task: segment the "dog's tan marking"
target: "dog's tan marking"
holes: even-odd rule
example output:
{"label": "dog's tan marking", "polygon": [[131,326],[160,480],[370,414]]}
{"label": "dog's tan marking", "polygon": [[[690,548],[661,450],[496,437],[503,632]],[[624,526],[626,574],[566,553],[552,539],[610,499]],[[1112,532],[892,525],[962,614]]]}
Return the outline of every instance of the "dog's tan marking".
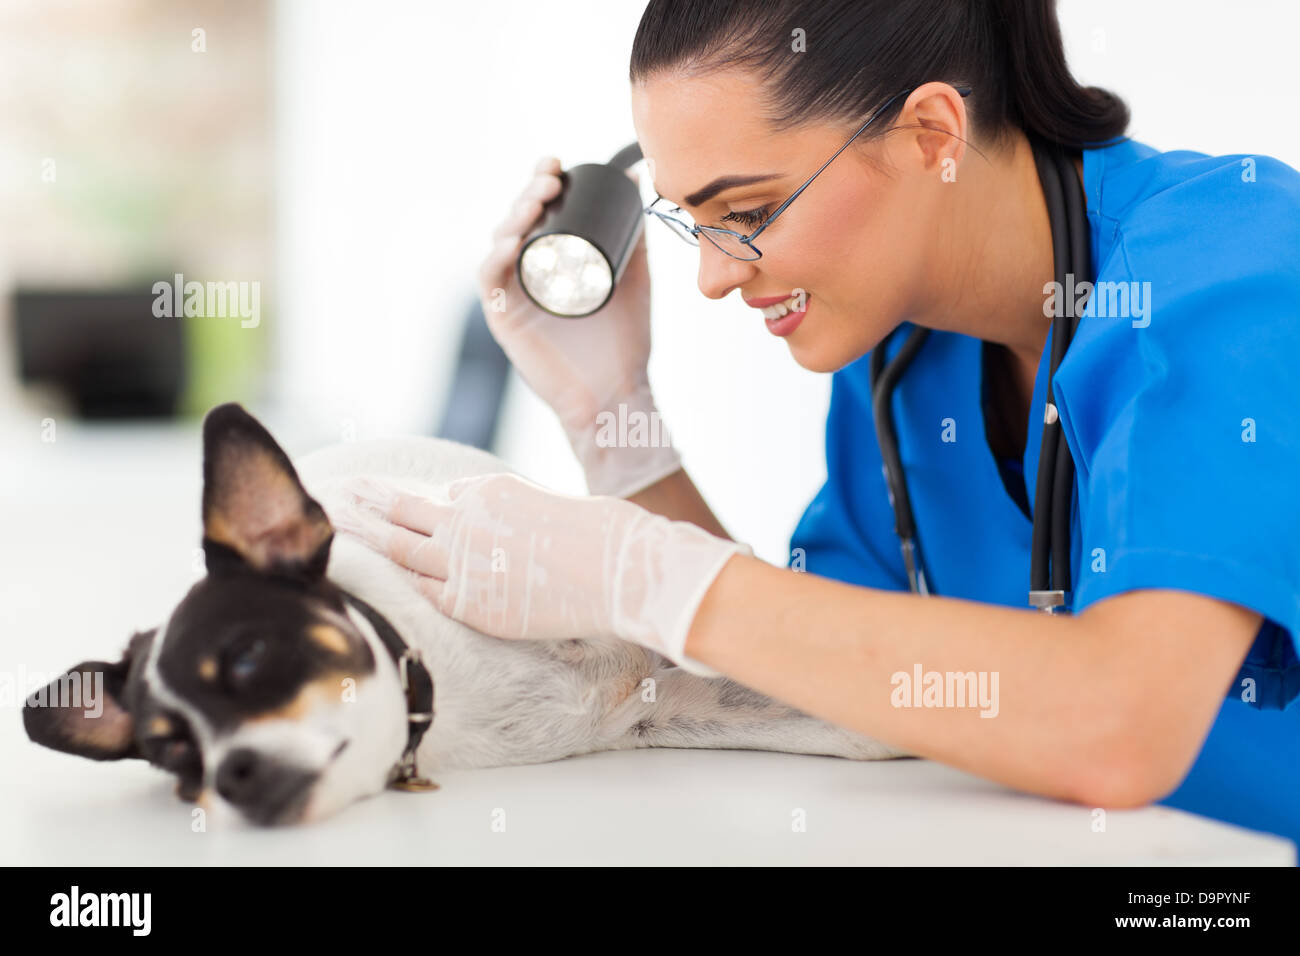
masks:
{"label": "dog's tan marking", "polygon": [[292,701],[279,708],[259,714],[248,719],[246,724],[254,724],[272,721],[296,721],[306,717],[319,703],[341,703],[343,699],[342,680],[356,675],[341,671],[333,671],[304,686]]}
{"label": "dog's tan marking", "polygon": [[350,646],[346,636],[336,627],[329,624],[319,623],[312,626],[308,629],[309,637],[327,650],[339,655],[345,655],[350,651]]}
{"label": "dog's tan marking", "polygon": [[210,655],[206,655],[200,658],[198,665],[198,674],[200,678],[206,681],[211,681],[216,679],[219,670],[216,658]]}
{"label": "dog's tan marking", "polygon": [[148,727],[148,736],[169,737],[173,734],[173,726],[172,721],[163,715],[155,715],[151,720]]}
{"label": "dog's tan marking", "polygon": [[118,750],[131,740],[133,726],[131,718],[126,712],[116,707],[105,706],[102,713],[98,718],[81,720],[75,724],[78,729],[77,738],[92,748],[106,750]]}

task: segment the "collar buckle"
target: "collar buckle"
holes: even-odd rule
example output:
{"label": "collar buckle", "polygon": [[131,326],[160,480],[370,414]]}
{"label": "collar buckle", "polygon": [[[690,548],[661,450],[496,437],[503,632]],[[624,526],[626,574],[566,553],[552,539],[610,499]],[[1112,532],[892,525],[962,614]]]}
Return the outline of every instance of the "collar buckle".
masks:
{"label": "collar buckle", "polygon": [[416,753],[414,749],[407,749],[399,761],[392,770],[388,784],[389,788],[406,792],[426,792],[440,789],[438,784],[419,774],[416,759]]}
{"label": "collar buckle", "polygon": [[426,792],[439,789],[439,785],[419,774],[417,763],[417,752],[419,740],[432,721],[434,715],[431,709],[422,709],[417,702],[418,693],[414,688],[410,673],[417,668],[427,676],[419,648],[408,646],[400,654],[397,661],[401,686],[408,705],[408,727],[410,741],[400,760],[394,768],[389,784],[390,788],[408,792]]}
{"label": "collar buckle", "polygon": [[407,713],[408,740],[402,755],[389,773],[388,788],[411,792],[421,792],[439,789],[437,784],[419,774],[417,763],[418,746],[434,718],[434,686],[432,677],[425,666],[419,648],[408,645],[385,618],[365,601],[345,590],[340,589],[343,596],[370,624],[396,664]]}

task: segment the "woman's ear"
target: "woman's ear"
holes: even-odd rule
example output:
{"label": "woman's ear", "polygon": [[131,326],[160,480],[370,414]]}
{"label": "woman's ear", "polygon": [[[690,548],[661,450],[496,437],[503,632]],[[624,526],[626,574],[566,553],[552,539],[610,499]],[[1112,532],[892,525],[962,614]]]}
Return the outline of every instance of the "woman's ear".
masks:
{"label": "woman's ear", "polygon": [[964,98],[952,85],[940,82],[930,82],[919,87],[908,96],[899,118],[899,125],[906,127],[916,145],[922,166],[938,176],[949,176],[945,181],[955,181],[956,171],[964,155],[970,127],[969,117]]}
{"label": "woman's ear", "polygon": [[334,532],[322,507],[307,494],[286,454],[261,424],[236,403],[215,407],[204,420],[203,542],[209,573],[237,563],[259,572],[288,574],[305,577],[323,576]]}

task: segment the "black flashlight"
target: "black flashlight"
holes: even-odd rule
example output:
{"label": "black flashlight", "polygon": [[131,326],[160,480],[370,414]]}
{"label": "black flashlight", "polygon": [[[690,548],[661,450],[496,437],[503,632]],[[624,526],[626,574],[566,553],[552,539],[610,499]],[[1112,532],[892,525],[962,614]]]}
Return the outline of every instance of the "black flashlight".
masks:
{"label": "black flashlight", "polygon": [[562,192],[544,206],[540,221],[525,239],[517,263],[520,285],[531,300],[548,313],[565,318],[581,318],[595,313],[607,303],[623,273],[643,227],[644,211],[639,189],[625,171],[643,157],[638,143],[632,143],[618,152],[607,164],[582,164],[561,172]]}

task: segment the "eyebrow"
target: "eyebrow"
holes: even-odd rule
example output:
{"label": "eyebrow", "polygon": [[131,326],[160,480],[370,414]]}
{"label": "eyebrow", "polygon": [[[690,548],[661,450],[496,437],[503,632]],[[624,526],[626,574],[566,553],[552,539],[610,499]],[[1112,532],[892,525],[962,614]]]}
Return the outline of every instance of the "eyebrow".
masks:
{"label": "eyebrow", "polygon": [[780,178],[786,174],[778,173],[776,174],[762,174],[742,176],[734,175],[719,177],[699,190],[685,197],[685,204],[694,207],[698,207],[723,191],[732,188]]}

